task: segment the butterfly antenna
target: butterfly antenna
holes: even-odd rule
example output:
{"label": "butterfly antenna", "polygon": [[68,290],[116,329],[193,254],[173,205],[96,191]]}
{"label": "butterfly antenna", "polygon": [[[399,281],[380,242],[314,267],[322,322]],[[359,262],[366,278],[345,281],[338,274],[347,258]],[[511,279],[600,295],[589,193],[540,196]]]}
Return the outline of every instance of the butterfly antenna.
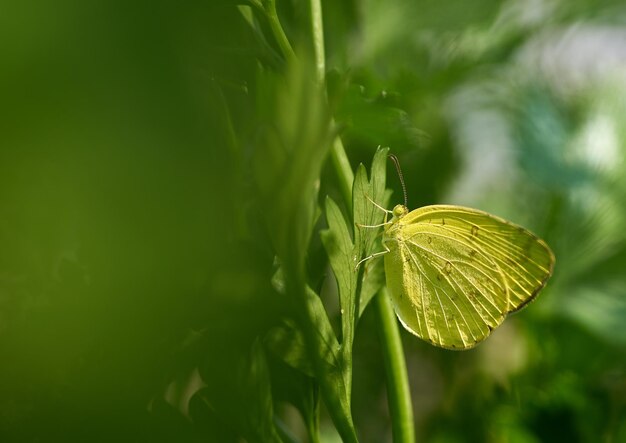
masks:
{"label": "butterfly antenna", "polygon": [[404,200],[404,206],[408,208],[408,203],[406,187],[398,158],[393,154],[390,154],[389,157],[394,162],[401,184],[403,192]]}

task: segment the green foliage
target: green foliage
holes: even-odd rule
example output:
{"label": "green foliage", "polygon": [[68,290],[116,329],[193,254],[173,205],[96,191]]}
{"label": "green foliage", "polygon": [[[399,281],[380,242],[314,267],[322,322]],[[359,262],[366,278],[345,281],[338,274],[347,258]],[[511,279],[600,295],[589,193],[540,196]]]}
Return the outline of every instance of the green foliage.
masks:
{"label": "green foliage", "polygon": [[[342,317],[342,342],[350,348],[354,338],[354,331],[358,317],[374,294],[380,287],[380,263],[376,263],[370,268],[362,267],[356,268],[357,262],[375,252],[377,231],[358,227],[382,224],[384,213],[371,202],[378,202],[379,206],[385,207],[386,201],[385,195],[386,157],[389,149],[385,148],[377,151],[372,164],[371,180],[368,181],[365,167],[360,165],[356,174],[353,191],[353,226],[356,227],[353,240],[346,222],[339,208],[330,197],[326,201],[326,215],[329,229],[320,233],[338,284]],[[378,280],[379,286],[375,287]]]}
{"label": "green foliage", "polygon": [[[319,296],[310,288],[306,289],[305,310],[309,322],[302,325],[304,332],[291,322],[287,321],[283,325],[272,330],[267,337],[268,346],[288,365],[308,376],[316,376],[322,389],[322,394],[338,427],[346,439],[356,439],[351,417],[352,349],[358,317],[372,297],[382,285],[379,263],[377,272],[364,272],[362,268],[357,272],[356,265],[361,259],[370,255],[374,251],[376,232],[356,230],[354,242],[341,209],[328,197],[326,205],[327,230],[321,232],[321,237],[338,285],[341,317],[341,345],[335,335]],[[373,197],[384,203],[385,197],[385,168],[388,149],[379,149],[374,157],[371,180],[367,180],[367,174],[363,165],[358,169],[354,186],[354,219],[356,225],[381,224],[384,213],[373,205]],[[282,280],[289,277],[281,273],[274,279],[280,290],[284,289]],[[314,330],[307,341],[306,328]],[[316,434],[317,430],[309,429],[309,434]],[[310,416],[306,423],[313,422]],[[314,361],[312,365],[307,355]]]}
{"label": "green foliage", "polygon": [[397,204],[402,191],[395,175],[386,180],[387,145],[402,163],[411,209],[434,203],[464,204],[486,210],[523,225],[545,238],[557,256],[555,275],[537,301],[513,317],[473,352],[453,354],[427,346],[402,332],[417,442],[626,441],[624,375],[626,364],[626,167],[625,93],[617,44],[623,37],[624,6],[621,1],[522,2],[518,1],[435,2],[428,0],[322,1],[327,78],[323,79],[309,1],[228,0],[178,3],[116,0],[94,3],[60,2],[11,2],[0,15],[0,98],[0,440],[10,442],[97,441],[193,442],[390,441],[399,413],[384,405],[395,349],[379,321],[383,269],[381,260],[358,261],[381,249],[377,230],[357,227],[381,223],[385,215],[371,201],[389,209],[391,188]]}

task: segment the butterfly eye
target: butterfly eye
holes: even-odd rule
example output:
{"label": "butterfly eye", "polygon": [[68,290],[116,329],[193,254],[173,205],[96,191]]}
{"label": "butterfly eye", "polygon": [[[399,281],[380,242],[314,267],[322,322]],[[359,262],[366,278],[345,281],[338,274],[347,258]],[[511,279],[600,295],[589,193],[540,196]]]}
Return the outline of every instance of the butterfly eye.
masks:
{"label": "butterfly eye", "polygon": [[393,209],[393,215],[398,218],[403,216],[407,214],[408,212],[408,208],[407,210],[406,206],[402,205],[398,204],[400,205],[396,205]]}

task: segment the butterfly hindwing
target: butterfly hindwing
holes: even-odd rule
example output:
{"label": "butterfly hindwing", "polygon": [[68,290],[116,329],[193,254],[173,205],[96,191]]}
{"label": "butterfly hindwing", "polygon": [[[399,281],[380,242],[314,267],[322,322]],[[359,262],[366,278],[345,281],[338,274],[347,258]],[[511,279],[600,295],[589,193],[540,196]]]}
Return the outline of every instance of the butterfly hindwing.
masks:
{"label": "butterfly hindwing", "polygon": [[493,329],[503,321],[508,304],[506,283],[497,265],[487,256],[477,256],[471,262],[472,250],[461,237],[449,234],[439,226],[413,225],[402,231],[406,236],[388,244],[391,252],[384,257],[387,276],[396,268],[401,268],[401,278],[393,279],[395,284],[388,279],[388,283],[400,320],[417,335],[441,347],[456,349],[466,349],[485,339]]}

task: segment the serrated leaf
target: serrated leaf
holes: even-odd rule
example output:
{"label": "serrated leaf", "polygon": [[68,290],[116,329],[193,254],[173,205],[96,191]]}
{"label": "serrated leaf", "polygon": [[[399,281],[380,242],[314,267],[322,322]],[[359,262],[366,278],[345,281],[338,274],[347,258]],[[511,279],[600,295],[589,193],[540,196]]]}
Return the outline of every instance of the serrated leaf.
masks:
{"label": "serrated leaf", "polygon": [[[364,166],[360,166],[356,176],[353,191],[353,198],[355,233],[355,250],[354,255],[359,261],[381,250],[380,241],[380,229],[366,227],[380,225],[385,219],[385,212],[376,206],[373,202],[383,208],[387,206],[390,195],[385,189],[386,177],[386,162],[389,148],[379,148],[376,153],[372,162],[371,177],[368,182]],[[361,287],[359,297],[359,316],[361,315],[367,304],[383,284],[382,269],[379,264],[380,260],[364,262],[359,269],[357,278],[361,279]]]}
{"label": "serrated leaf", "polygon": [[351,360],[347,360],[343,352],[343,347],[339,345],[320,298],[313,290],[307,287],[306,296],[306,303],[309,316],[313,323],[317,335],[313,345],[318,347],[313,350],[315,358],[316,371],[328,410],[332,412],[332,418],[339,427],[344,429],[352,435],[356,441],[356,432],[352,423],[351,406]]}
{"label": "serrated leaf", "polygon": [[380,249],[379,233],[380,229],[368,228],[367,226],[380,225],[384,220],[385,212],[375,205],[383,207],[387,204],[390,194],[385,191],[386,171],[386,163],[388,148],[378,148],[372,163],[371,179],[368,179],[365,167],[361,164],[357,170],[353,186],[353,214],[355,238],[353,243],[347,224],[337,205],[328,197],[326,201],[326,216],[329,229],[320,233],[338,284],[342,317],[342,346],[345,346],[344,352],[351,352],[346,349],[351,348],[356,322],[367,304],[382,285],[382,271],[376,263],[367,263],[357,269],[356,265],[361,259],[370,255],[376,250]]}
{"label": "serrated leaf", "polygon": [[[385,284],[385,278],[383,262],[381,259],[374,259],[363,263],[364,268],[362,285],[360,293],[358,317],[360,317],[371,300]],[[373,252],[382,251],[382,246],[380,230],[376,230],[376,235],[374,239]],[[383,194],[383,199],[378,204],[384,208],[388,207],[391,194],[391,190],[385,190]]]}
{"label": "serrated leaf", "polygon": [[[346,361],[320,298],[312,289],[307,286],[304,295],[304,307],[306,311],[306,323],[301,331],[294,322],[284,324],[281,328],[273,329],[267,336],[268,347],[277,354],[290,366],[299,370],[304,374],[313,374],[318,381],[330,413],[335,423],[356,441],[356,432],[353,425],[350,407],[351,367]],[[350,241],[347,245],[341,242],[333,243],[334,248],[348,250],[351,243],[347,226],[336,205],[337,210],[332,218],[332,226],[339,232],[344,232],[339,236]],[[272,280],[273,286],[281,293],[287,292],[284,269],[279,268]],[[293,329],[285,328],[289,324]],[[309,422],[313,418],[305,417]]]}
{"label": "serrated leaf", "polygon": [[339,294],[342,320],[341,324],[342,340],[341,346],[337,343],[336,352],[331,352],[332,361],[325,359],[327,366],[323,370],[326,380],[322,385],[325,399],[329,404],[329,409],[335,409],[341,411],[341,416],[349,418],[347,426],[351,428],[354,433],[351,417],[350,401],[351,397],[351,383],[352,375],[350,354],[352,346],[354,318],[356,302],[356,274],[354,270],[354,247],[346,221],[339,208],[331,198],[327,196],[326,203],[326,217],[329,228],[321,233],[321,238],[328,255],[330,263],[337,281]]}
{"label": "serrated leaf", "polygon": [[306,294],[306,301],[308,310],[310,314],[317,333],[320,339],[320,344],[319,355],[322,355],[329,367],[333,367],[335,371],[339,367],[338,356],[339,344],[333,330],[321,300],[319,296],[311,289],[307,287]]}
{"label": "serrated leaf", "polygon": [[356,283],[356,274],[354,271],[354,247],[348,226],[337,204],[329,197],[326,198],[326,216],[329,228],[321,233],[321,238],[329,258],[338,286],[342,319],[342,341],[345,340],[344,332],[348,324],[351,324],[353,320],[351,306],[355,305]]}
{"label": "serrated leaf", "polygon": [[[341,352],[342,349],[335,335],[320,297],[312,289],[307,287],[305,301],[309,319],[315,336],[311,343],[312,349],[307,349],[304,335],[295,322],[286,319],[281,326],[273,328],[266,336],[266,345],[270,350],[289,366],[308,376],[317,378],[324,392],[324,397],[330,408],[335,408],[347,421],[349,427],[353,428],[350,407],[350,384],[351,372],[345,363],[345,359]],[[279,270],[274,277],[275,284],[279,284],[281,273]],[[311,423],[312,417],[306,416],[307,423]]]}
{"label": "serrated leaf", "polygon": [[[355,231],[355,241],[353,242],[348,225],[339,208],[332,199],[327,198],[325,207],[328,229],[320,234],[338,285],[341,310],[341,346],[337,345],[337,353],[333,349],[323,361],[326,366],[321,369],[323,377],[321,384],[325,399],[329,404],[329,411],[341,410],[341,416],[350,418],[344,427],[353,430],[350,408],[352,373],[352,348],[357,319],[362,311],[359,307],[359,299],[364,285],[367,290],[363,299],[364,307],[381,285],[379,271],[373,274],[364,271],[364,266],[356,267],[360,259],[373,251],[376,244],[377,230],[358,227]],[[388,149],[377,149],[372,165],[372,177],[369,181],[364,165],[359,165],[353,185],[353,221],[361,225],[371,225],[383,223],[385,212],[372,203],[384,204],[385,196],[386,161]],[[328,324],[328,331],[318,328],[318,332],[325,334],[320,337],[320,343],[331,343],[326,340],[335,337]],[[323,307],[320,302],[319,308],[327,320]],[[327,344],[327,348],[331,349],[336,345],[332,341],[332,346]],[[319,307],[310,305],[311,310]]]}
{"label": "serrated leaf", "polygon": [[353,189],[353,216],[355,227],[355,244],[358,249],[356,250],[359,260],[370,255],[373,251],[376,237],[381,230],[358,226],[371,226],[380,225],[384,220],[385,213],[372,202],[376,202],[380,207],[384,204],[386,175],[386,161],[389,148],[379,148],[374,157],[371,170],[371,178],[368,182],[366,170],[364,166],[360,165],[357,172]]}

